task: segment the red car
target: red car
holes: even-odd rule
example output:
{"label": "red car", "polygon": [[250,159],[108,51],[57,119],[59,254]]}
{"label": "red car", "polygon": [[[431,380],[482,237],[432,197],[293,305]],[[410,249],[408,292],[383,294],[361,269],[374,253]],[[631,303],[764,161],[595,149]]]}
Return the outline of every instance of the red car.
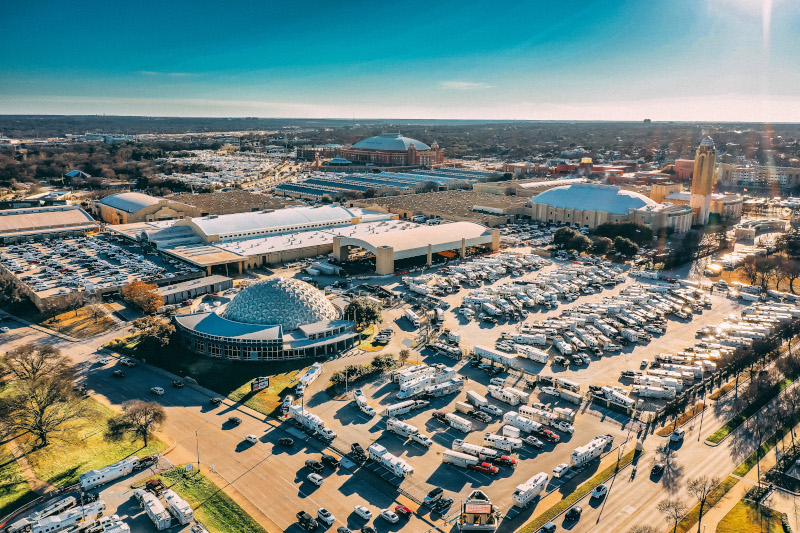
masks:
{"label": "red car", "polygon": [[470,465],[470,468],[484,473],[495,475],[499,473],[499,468],[490,464],[490,463],[485,462],[483,463],[474,465]]}
{"label": "red car", "polygon": [[541,434],[543,437],[552,442],[558,442],[560,441],[560,437],[552,431],[550,430],[544,430]]}
{"label": "red car", "polygon": [[512,458],[506,455],[502,455],[504,456],[496,457],[491,461],[494,463],[500,465],[510,466],[515,467],[518,463],[517,459]]}
{"label": "red car", "polygon": [[412,512],[410,509],[405,506],[399,504],[394,508],[394,512],[398,515],[403,517],[408,518],[411,516]]}

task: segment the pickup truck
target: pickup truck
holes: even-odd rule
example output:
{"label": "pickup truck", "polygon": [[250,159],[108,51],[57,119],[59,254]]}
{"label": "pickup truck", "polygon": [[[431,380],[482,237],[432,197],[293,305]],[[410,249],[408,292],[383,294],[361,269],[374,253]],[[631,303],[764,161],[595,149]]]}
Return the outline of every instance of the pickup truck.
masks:
{"label": "pickup truck", "polygon": [[490,463],[485,462],[480,464],[470,465],[469,468],[485,473],[489,474],[494,475],[498,474],[499,468],[490,464]]}
{"label": "pickup truck", "polygon": [[558,442],[560,441],[560,437],[552,431],[547,429],[545,429],[541,432],[541,436],[547,440],[548,440],[552,442]]}
{"label": "pickup truck", "polygon": [[493,420],[487,413],[480,411],[472,411],[466,415],[481,422],[489,423]]}
{"label": "pickup truck", "polygon": [[537,449],[541,449],[544,445],[542,441],[533,436],[529,436],[524,439],[524,443],[525,442]]}
{"label": "pickup truck", "polygon": [[561,431],[566,433],[573,434],[574,432],[574,426],[564,421],[558,421],[555,426],[556,428],[557,429]]}
{"label": "pickup truck", "polygon": [[517,459],[512,458],[506,455],[501,455],[503,456],[496,457],[492,459],[492,463],[499,465],[515,467],[518,463]]}

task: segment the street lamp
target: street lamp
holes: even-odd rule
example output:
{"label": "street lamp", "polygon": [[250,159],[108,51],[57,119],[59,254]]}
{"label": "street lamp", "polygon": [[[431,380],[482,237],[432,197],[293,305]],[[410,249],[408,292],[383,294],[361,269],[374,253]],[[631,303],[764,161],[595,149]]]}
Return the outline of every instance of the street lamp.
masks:
{"label": "street lamp", "polygon": [[210,422],[208,421],[204,421],[196,430],[196,443],[197,461],[197,465],[198,473],[200,470],[200,465],[199,444],[199,429],[203,427],[206,424]]}

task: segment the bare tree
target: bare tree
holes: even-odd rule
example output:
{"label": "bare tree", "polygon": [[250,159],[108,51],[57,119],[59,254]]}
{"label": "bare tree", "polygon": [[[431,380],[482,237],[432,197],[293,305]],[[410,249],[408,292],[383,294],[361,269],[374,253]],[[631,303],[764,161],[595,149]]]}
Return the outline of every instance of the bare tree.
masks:
{"label": "bare tree", "polygon": [[97,304],[93,304],[88,307],[88,311],[90,315],[93,319],[96,324],[99,319],[107,315],[106,310],[102,306]]}
{"label": "bare tree", "polygon": [[717,476],[709,477],[704,475],[689,480],[686,486],[688,491],[692,494],[699,500],[700,506],[698,521],[698,533],[700,533],[703,513],[703,508],[711,492],[719,485],[720,480]]}
{"label": "bare tree", "polygon": [[10,350],[0,360],[0,369],[3,375],[11,377],[17,381],[27,381],[34,382],[47,377],[59,377],[72,379],[74,371],[68,358],[62,355],[59,349],[51,345],[37,345],[30,342]]}
{"label": "bare tree", "polygon": [[766,439],[775,432],[776,426],[776,422],[780,419],[780,415],[773,409],[762,408],[758,412],[745,422],[745,428],[752,438],[754,442],[756,450],[756,461],[758,484],[761,483],[760,469],[761,447]]}
{"label": "bare tree", "polygon": [[628,533],[658,533],[658,530],[654,526],[646,525],[636,525],[628,530]]}
{"label": "bare tree", "polygon": [[679,498],[666,498],[657,503],[657,509],[664,517],[666,522],[673,523],[673,533],[675,533],[678,524],[688,510],[686,503]]}
{"label": "bare tree", "polygon": [[123,413],[122,418],[130,431],[143,439],[145,448],[148,444],[148,438],[161,427],[166,419],[166,413],[163,406],[155,402],[148,402],[140,400],[131,400],[122,404]]}
{"label": "bare tree", "polygon": [[410,356],[411,352],[408,348],[404,348],[400,350],[399,354],[399,358],[401,362],[406,362]]}

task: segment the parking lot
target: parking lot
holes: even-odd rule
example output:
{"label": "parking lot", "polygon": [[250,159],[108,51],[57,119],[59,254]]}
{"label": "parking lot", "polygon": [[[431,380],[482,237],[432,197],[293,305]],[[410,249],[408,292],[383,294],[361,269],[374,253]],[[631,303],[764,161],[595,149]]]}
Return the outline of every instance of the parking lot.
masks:
{"label": "parking lot", "polygon": [[182,279],[200,276],[200,270],[168,257],[163,257],[155,252],[145,253],[139,245],[113,236],[103,235],[96,237],[50,240],[10,245],[0,248],[0,263],[15,275],[42,299],[61,296],[82,290],[107,292],[135,280],[154,282],[166,279]]}
{"label": "parking lot", "polygon": [[[487,395],[490,376],[465,360],[456,362],[421,346],[413,351],[408,363],[439,363],[455,367],[466,382],[459,393],[431,399],[428,408],[398,416],[434,439],[430,449],[386,430],[386,417],[379,415],[386,406],[398,402],[399,386],[387,377],[357,384],[379,414],[373,417],[366,416],[352,399],[352,390],[346,399],[333,401],[321,391],[327,380],[318,380],[306,394],[305,406],[339,435],[334,444],[349,451],[349,444],[358,441],[364,448],[377,441],[390,452],[406,460],[414,469],[414,474],[406,479],[398,478],[376,463],[368,466],[390,483],[421,500],[432,487],[440,486],[458,502],[476,488],[481,488],[508,518],[531,513],[531,509],[513,508],[511,496],[517,486],[539,472],[550,474],[556,465],[568,462],[573,448],[586,444],[596,436],[609,434],[614,437],[612,448],[618,446],[637,431],[640,425],[623,414],[585,402],[577,409],[573,435],[559,431],[560,443],[546,443],[540,451],[526,444],[511,456],[521,459],[516,467],[501,466],[497,476],[442,463],[442,454],[457,438],[482,446],[484,432],[501,433],[502,415],[487,424],[472,420],[474,430],[466,435],[431,417],[434,411],[454,412],[454,402],[466,400],[466,391],[476,391],[504,412],[518,410]],[[630,391],[632,382],[620,376],[623,370],[640,371],[643,359],[652,360],[655,355],[664,352],[675,353],[695,344],[697,330],[706,325],[716,325],[729,315],[739,313],[744,304],[717,291],[710,297],[712,303],[685,320],[669,314],[664,334],[656,334],[647,342],[632,343],[615,352],[591,357],[589,364],[561,366],[552,364],[553,355],[558,353],[549,342],[544,348],[550,352],[551,364],[543,365],[519,357],[519,366],[528,375],[523,380],[517,371],[498,374],[508,385],[531,393],[530,403],[544,403],[548,408],[563,407],[575,409],[575,405],[528,386],[530,375],[564,377],[579,384],[584,395],[590,386],[620,386]],[[566,310],[616,297],[633,286],[648,286],[648,281],[624,275],[624,282],[591,294],[581,294],[574,302],[564,303],[553,309],[531,309],[526,320],[500,319],[497,324],[467,319],[457,311],[463,297],[472,291],[466,288],[439,297],[447,306],[442,327],[461,334],[460,346],[468,351],[475,345],[493,346],[502,333],[517,333],[525,323],[555,319]],[[396,353],[403,347],[411,347],[420,334],[405,317],[406,303],[385,310],[380,328],[391,327],[396,333],[384,351]],[[376,352],[357,352],[326,362],[326,374],[372,358]],[[538,272],[531,272],[513,279],[530,279],[565,268],[568,262],[556,260]],[[546,491],[562,490],[566,495],[574,489],[570,473],[566,478],[550,480]],[[399,293],[408,293],[403,282],[395,276],[379,283]],[[431,519],[453,519],[457,504],[441,515],[432,514]],[[504,285],[512,281],[508,275],[480,287]],[[642,398],[641,404],[653,408],[664,401]],[[586,467],[589,475],[596,467],[596,462]]]}

